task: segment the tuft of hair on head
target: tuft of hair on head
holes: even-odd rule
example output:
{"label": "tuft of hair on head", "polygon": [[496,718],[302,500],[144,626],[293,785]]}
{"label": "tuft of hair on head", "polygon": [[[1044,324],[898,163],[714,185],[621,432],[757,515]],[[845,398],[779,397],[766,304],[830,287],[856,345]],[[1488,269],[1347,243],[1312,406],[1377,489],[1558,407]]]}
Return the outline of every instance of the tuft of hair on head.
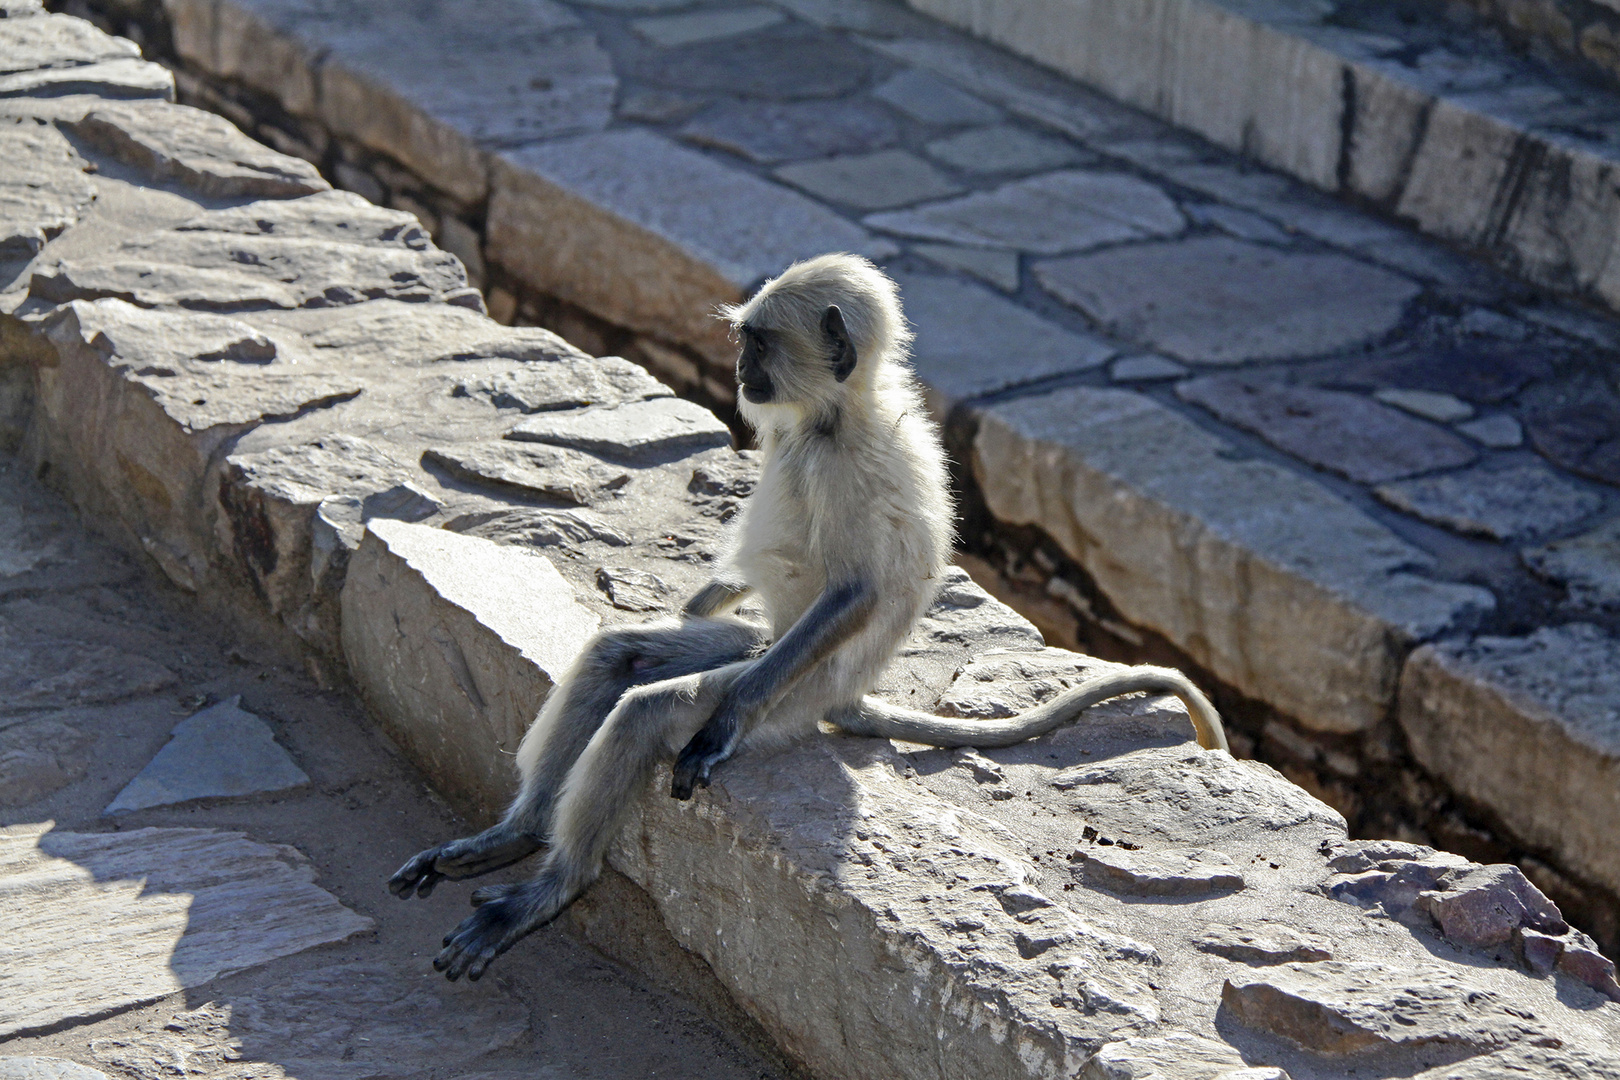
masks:
{"label": "tuft of hair on head", "polygon": [[786,346],[805,356],[824,346],[823,320],[829,306],[837,306],[859,359],[855,376],[860,385],[869,385],[879,363],[905,360],[913,336],[904,318],[897,284],[867,258],[849,253],[829,253],[796,263],[763,284],[753,297],[741,304],[723,306],[718,313],[738,329],[745,323],[778,334]]}

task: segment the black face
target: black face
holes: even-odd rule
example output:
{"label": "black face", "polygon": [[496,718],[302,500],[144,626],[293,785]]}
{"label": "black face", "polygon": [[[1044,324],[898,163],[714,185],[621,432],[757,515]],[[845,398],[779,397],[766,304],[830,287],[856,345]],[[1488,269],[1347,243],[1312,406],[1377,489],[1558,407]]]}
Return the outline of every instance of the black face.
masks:
{"label": "black face", "polygon": [[770,347],[766,333],[744,323],[740,328],[743,344],[736,370],[738,382],[746,399],[755,404],[769,403],[775,397],[775,387],[763,364]]}

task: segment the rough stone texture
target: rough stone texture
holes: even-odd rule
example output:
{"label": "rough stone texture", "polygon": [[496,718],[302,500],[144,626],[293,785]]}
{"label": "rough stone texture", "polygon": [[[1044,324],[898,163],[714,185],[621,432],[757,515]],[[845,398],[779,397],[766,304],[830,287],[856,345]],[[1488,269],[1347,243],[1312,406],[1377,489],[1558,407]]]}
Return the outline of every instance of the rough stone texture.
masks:
{"label": "rough stone texture", "polygon": [[508,438],[574,448],[634,463],[648,463],[686,456],[702,450],[731,445],[731,431],[705,408],[670,396],[577,412],[544,412],[523,421],[509,433]]}
{"label": "rough stone texture", "polygon": [[264,721],[241,707],[240,695],[198,712],[175,727],[170,741],[103,811],[108,816],[204,798],[241,797],[286,790],[308,784],[310,779],[291,759]]}
{"label": "rough stone texture", "polygon": [[1421,518],[1465,534],[1505,541],[1523,540],[1567,530],[1603,507],[1604,497],[1568,481],[1538,463],[1502,466],[1484,465],[1462,471],[1380,485],[1375,494],[1389,504]]}
{"label": "rough stone texture", "polygon": [[160,66],[139,60],[141,50],[127,39],[111,37],[85,21],[61,14],[45,14],[27,18],[7,18],[0,25],[0,98],[93,93],[112,98],[145,97],[174,98],[173,77]]}
{"label": "rough stone texture", "polygon": [[1118,893],[1145,896],[1192,896],[1242,888],[1245,880],[1233,867],[1231,858],[1218,852],[1199,849],[1187,851],[1133,851],[1120,848],[1095,847],[1085,852],[1083,867],[1086,883]]}
{"label": "rough stone texture", "polygon": [[846,155],[785,166],[775,171],[777,177],[822,199],[862,210],[878,210],[942,198],[959,193],[960,187],[925,161],[906,151],[896,149],[858,155]]}
{"label": "rough stone texture", "polygon": [[207,196],[256,196],[285,197],[311,194],[331,187],[307,161],[277,153],[245,136],[230,122],[214,114],[182,106],[152,103],[124,103],[100,106],[67,128],[98,148],[160,180],[173,180]]}
{"label": "rough stone texture", "polygon": [[[736,301],[748,287],[793,261],[829,250],[846,250],[881,258],[896,249],[799,195],[726,166],[647,132],[621,131],[507,152],[498,168],[489,211],[489,258],[513,271],[534,288],[569,301],[626,326],[690,344],[723,365],[735,357],[722,325],[707,317],[716,303]],[[584,258],[584,252],[614,250],[614,260]]]}
{"label": "rough stone texture", "polygon": [[57,130],[24,121],[13,123],[0,122],[0,261],[31,257],[50,239],[78,220],[94,197],[94,189],[84,173],[86,164]]}
{"label": "rough stone texture", "polygon": [[457,369],[452,395],[484,398],[497,408],[514,408],[525,414],[591,406],[615,406],[628,402],[671,396],[671,391],[647,374],[645,369],[615,356],[586,360],[567,359],[549,363],[531,363],[515,368],[510,364],[462,360]]}
{"label": "rough stone texture", "polygon": [[994,125],[970,130],[926,144],[927,154],[946,164],[971,173],[987,174],[1032,172],[1072,165],[1081,157],[1080,151],[1071,144],[1012,125]]}
{"label": "rough stone texture", "polygon": [[1184,218],[1173,202],[1157,187],[1125,174],[1075,171],[1063,171],[1015,181],[994,190],[907,211],[869,215],[864,222],[871,227],[904,236],[975,246],[1005,248],[1047,255],[1084,250],[1121,241],[1173,235],[1184,227]]}
{"label": "rough stone texture", "polygon": [[1475,1051],[1493,1050],[1511,1042],[1550,1037],[1550,1031],[1505,1004],[1497,994],[1470,984],[1466,977],[1438,967],[1410,972],[1394,970],[1380,963],[1331,961],[1291,963],[1228,979],[1222,989],[1222,1004],[1240,1024],[1289,1040],[1316,1053],[1338,1056],[1391,1048],[1414,1048],[1431,1043]]}
{"label": "rough stone texture", "polygon": [[993,123],[1002,118],[1000,110],[927,72],[903,71],[880,84],[874,91],[875,96],[917,120],[935,124],[956,125]]}
{"label": "rough stone texture", "polygon": [[1225,1044],[1184,1033],[1175,1033],[1164,1037],[1134,1037],[1107,1044],[1088,1060],[1078,1075],[1078,1080],[1156,1080],[1174,1078],[1188,1080],[1286,1080],[1287,1074],[1279,1069],[1247,1068],[1242,1057]]}
{"label": "rough stone texture", "polygon": [[[499,813],[516,780],[511,757],[547,694],[599,623],[599,616],[580,606],[571,587],[543,555],[409,522],[373,521],[350,563],[342,595],[343,651],[359,688],[391,734],[455,798],[488,814]],[[470,721],[479,735],[471,738],[464,730]]]}
{"label": "rough stone texture", "polygon": [[36,801],[81,777],[89,766],[91,737],[79,728],[55,718],[35,719],[0,719],[0,806],[20,806]]}
{"label": "rough stone texture", "polygon": [[946,268],[959,270],[996,287],[1004,292],[1016,292],[1020,281],[1020,256],[1015,252],[948,244],[918,243],[911,246],[913,251]]}
{"label": "rough stone texture", "polygon": [[1046,288],[1118,334],[1187,361],[1228,364],[1331,352],[1374,339],[1393,328],[1420,288],[1413,282],[1338,255],[1287,253],[1227,238],[1195,238],[1174,243],[1148,244],[1038,264],[1034,273]]}
{"label": "rough stone texture", "polygon": [[1057,375],[1094,369],[1112,355],[1112,347],[1101,339],[1065,329],[978,286],[942,276],[911,273],[895,275],[905,298],[907,316],[915,328],[913,359],[937,416],[942,417],[958,402],[995,391]]}
{"label": "rough stone texture", "polygon": [[[1610,888],[1620,888],[1620,856],[1608,824],[1620,810],[1620,688],[1616,674],[1620,646],[1596,626],[1574,624],[1543,628],[1524,638],[1482,637],[1466,643],[1440,643],[1417,650],[1403,672],[1398,716],[1419,762],[1469,797],[1491,807],[1526,841],[1554,853]],[[1528,792],[1557,793],[1557,798],[1525,797]]]}
{"label": "rough stone texture", "polygon": [[1309,962],[1331,959],[1331,950],[1326,942],[1282,925],[1269,925],[1261,929],[1248,929],[1240,927],[1215,927],[1195,939],[1197,949],[1240,962],[1267,965],[1294,961]]}
{"label": "rough stone texture", "polygon": [[1317,730],[1352,732],[1379,721],[1392,703],[1405,645],[1437,634],[1492,606],[1491,595],[1477,588],[1423,579],[1410,571],[1429,565],[1425,555],[1315,483],[1261,461],[1233,459],[1223,441],[1148,398],[1127,391],[1074,388],[996,405],[983,411],[972,466],[993,513],[1004,521],[1039,525],[1088,571],[1123,616],[1163,634],[1227,682],[1276,705]]}
{"label": "rough stone texture", "polygon": [[703,111],[681,129],[681,138],[694,144],[722,149],[756,163],[770,164],[840,153],[859,153],[882,149],[899,139],[898,126],[886,110],[859,100],[851,102],[721,102]]}
{"label": "rough stone texture", "polygon": [[1570,604],[1583,609],[1620,609],[1620,521],[1610,520],[1585,533],[1522,552],[1521,558],[1537,574],[1566,587]]}
{"label": "rough stone texture", "polygon": [[[145,829],[109,834],[56,833],[46,824],[0,829],[0,892],[8,894],[0,909],[7,930],[4,956],[8,990],[0,1004],[0,1037],[155,999],[235,971],[366,931],[372,924],[311,883],[307,860],[291,847],[259,845],[238,833],[193,829]],[[64,950],[78,958],[72,965],[62,964]]]}
{"label": "rough stone texture", "polygon": [[1198,404],[1228,422],[1258,434],[1268,442],[1312,464],[1367,484],[1470,464],[1479,456],[1472,446],[1448,432],[1356,394],[1312,387],[1290,386],[1264,376],[1221,375],[1198,378],[1178,384],[1176,393],[1184,400]]}
{"label": "rough stone texture", "polygon": [[106,1074],[87,1066],[61,1059],[29,1056],[0,1058],[0,1080],[107,1080]]}
{"label": "rough stone texture", "polygon": [[1188,369],[1183,365],[1166,357],[1149,354],[1122,358],[1111,365],[1110,374],[1115,381],[1153,381],[1180,378],[1188,374]]}
{"label": "rough stone texture", "polygon": [[1563,380],[1544,383],[1533,388],[1526,395],[1527,412],[1526,423],[1531,444],[1550,460],[1578,474],[1609,484],[1620,484],[1620,392],[1603,372],[1588,369]]}

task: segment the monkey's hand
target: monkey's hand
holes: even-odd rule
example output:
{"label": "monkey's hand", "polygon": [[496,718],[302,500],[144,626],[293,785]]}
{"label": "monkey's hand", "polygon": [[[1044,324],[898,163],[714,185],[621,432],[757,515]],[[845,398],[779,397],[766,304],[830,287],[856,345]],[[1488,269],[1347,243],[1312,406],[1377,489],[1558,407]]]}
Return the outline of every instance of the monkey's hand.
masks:
{"label": "monkey's hand", "polygon": [[674,766],[671,795],[678,800],[689,800],[696,786],[708,787],[712,769],[731,757],[735,751],[754,711],[728,695],[707,723],[697,733],[680,753]]}
{"label": "monkey's hand", "polygon": [[433,961],[433,967],[454,982],[465,973],[474,982],[481,977],[491,962],[522,938],[555,918],[571,899],[552,876],[544,874],[530,882],[489,886],[476,890],[471,897],[476,911],[443,938],[443,948]]}
{"label": "monkey's hand", "polygon": [[411,858],[389,879],[388,886],[392,894],[407,900],[413,895],[426,899],[441,879],[459,880],[481,875],[517,862],[544,846],[538,838],[514,826],[501,823],[473,837],[453,840],[421,852]]}

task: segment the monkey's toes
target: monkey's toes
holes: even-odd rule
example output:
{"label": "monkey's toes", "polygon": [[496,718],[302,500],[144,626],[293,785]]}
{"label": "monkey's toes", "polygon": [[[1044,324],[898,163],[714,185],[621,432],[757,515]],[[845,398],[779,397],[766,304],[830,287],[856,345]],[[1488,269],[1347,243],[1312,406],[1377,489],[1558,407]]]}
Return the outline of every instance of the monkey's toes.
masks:
{"label": "monkey's toes", "polygon": [[546,913],[523,886],[488,886],[476,892],[485,894],[479,908],[443,939],[443,948],[433,961],[433,967],[455,982],[464,974],[472,981],[478,980],[492,961],[518,941],[548,920]]}

